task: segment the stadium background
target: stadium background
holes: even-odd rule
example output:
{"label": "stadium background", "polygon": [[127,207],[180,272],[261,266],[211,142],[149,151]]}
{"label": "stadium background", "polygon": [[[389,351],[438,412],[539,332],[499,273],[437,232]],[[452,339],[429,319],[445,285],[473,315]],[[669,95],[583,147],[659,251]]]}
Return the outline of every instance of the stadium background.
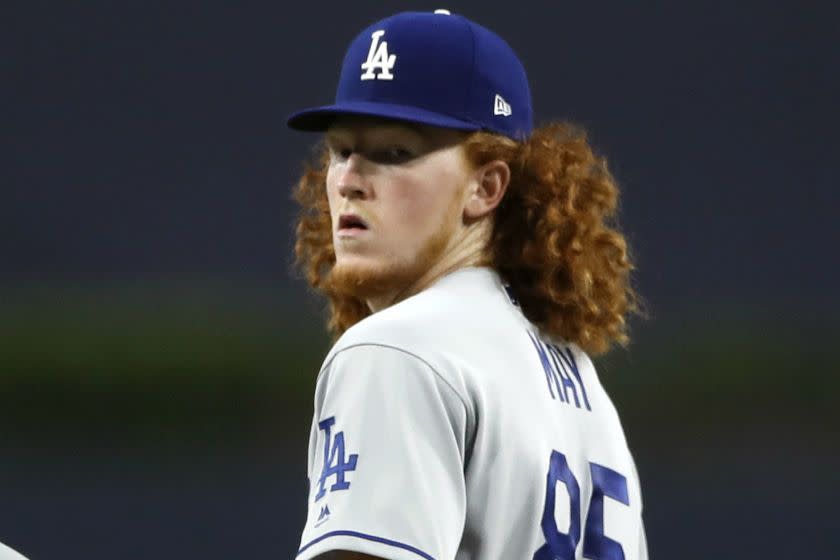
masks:
{"label": "stadium background", "polygon": [[224,2],[91,2],[15,4],[3,19],[0,186],[0,539],[35,559],[288,558],[294,556],[305,509],[305,460],[314,376],[328,344],[320,325],[321,306],[290,271],[292,221],[291,187],[314,138],[285,131],[283,117],[293,109],[330,100],[344,46],[361,27],[396,10],[451,8],[499,31],[516,48],[529,70],[538,120],[567,119],[585,126],[623,186],[622,220],[637,254],[637,286],[647,299],[651,320],[634,322],[635,343],[599,361],[602,377],[621,411],[642,477],[652,558],[826,557],[836,550],[836,504],[840,497],[837,335],[840,331],[837,289],[838,131],[838,8],[827,2],[451,2],[447,4]]}

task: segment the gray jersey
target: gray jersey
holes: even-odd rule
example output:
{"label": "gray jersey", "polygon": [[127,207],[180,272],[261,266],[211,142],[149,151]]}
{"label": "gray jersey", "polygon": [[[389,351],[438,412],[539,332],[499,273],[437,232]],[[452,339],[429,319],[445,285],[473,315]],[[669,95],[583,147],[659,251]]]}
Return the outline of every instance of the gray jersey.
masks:
{"label": "gray jersey", "polygon": [[421,293],[377,313],[349,329],[328,354],[318,378],[308,460],[310,488],[308,514],[297,559],[306,560],[330,550],[352,550],[392,560],[481,560],[603,558],[647,559],[638,476],[615,409],[599,381],[590,359],[576,346],[544,339],[510,298],[495,271],[485,268],[470,268],[451,273]]}

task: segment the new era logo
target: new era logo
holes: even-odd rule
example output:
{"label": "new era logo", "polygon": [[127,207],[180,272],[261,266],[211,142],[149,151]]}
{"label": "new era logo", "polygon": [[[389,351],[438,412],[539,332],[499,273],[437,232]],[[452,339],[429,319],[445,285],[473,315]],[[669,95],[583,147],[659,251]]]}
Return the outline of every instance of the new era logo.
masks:
{"label": "new era logo", "polygon": [[494,102],[494,115],[510,116],[512,113],[512,109],[510,104],[500,95],[496,94]]}

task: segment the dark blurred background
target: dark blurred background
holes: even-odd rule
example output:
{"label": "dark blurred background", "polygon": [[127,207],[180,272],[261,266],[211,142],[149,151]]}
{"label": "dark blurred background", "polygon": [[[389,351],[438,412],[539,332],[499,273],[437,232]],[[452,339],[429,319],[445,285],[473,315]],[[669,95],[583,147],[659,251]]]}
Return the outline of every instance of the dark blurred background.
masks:
{"label": "dark blurred background", "polygon": [[538,120],[565,119],[585,126],[623,186],[622,221],[636,253],[638,287],[648,302],[650,320],[634,322],[634,344],[598,360],[600,372],[622,415],[643,481],[651,556],[656,559],[834,557],[840,478],[837,338],[840,333],[837,251],[840,9],[828,2],[471,2],[382,4],[365,0],[351,3],[282,2],[18,2],[5,10],[0,27],[0,258],[0,540],[38,559],[292,558],[305,515],[305,459],[315,374],[329,342],[321,326],[322,305],[290,270],[294,209],[289,192],[316,137],[285,131],[283,117],[296,108],[330,101],[345,45],[365,25],[401,9],[451,8],[495,29],[513,45],[529,70]]}

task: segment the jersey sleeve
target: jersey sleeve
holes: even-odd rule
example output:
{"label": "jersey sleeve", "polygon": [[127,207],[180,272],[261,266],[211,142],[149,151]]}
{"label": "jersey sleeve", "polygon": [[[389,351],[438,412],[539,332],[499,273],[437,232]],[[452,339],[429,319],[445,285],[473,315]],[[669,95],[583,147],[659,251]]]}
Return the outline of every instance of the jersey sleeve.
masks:
{"label": "jersey sleeve", "polygon": [[297,558],[306,560],[331,550],[357,551],[390,560],[451,559],[455,556],[465,524],[466,498],[464,473],[467,409],[464,402],[450,385],[421,358],[392,347],[361,344],[338,352],[320,376],[315,395],[315,412],[310,440],[308,516]]}

